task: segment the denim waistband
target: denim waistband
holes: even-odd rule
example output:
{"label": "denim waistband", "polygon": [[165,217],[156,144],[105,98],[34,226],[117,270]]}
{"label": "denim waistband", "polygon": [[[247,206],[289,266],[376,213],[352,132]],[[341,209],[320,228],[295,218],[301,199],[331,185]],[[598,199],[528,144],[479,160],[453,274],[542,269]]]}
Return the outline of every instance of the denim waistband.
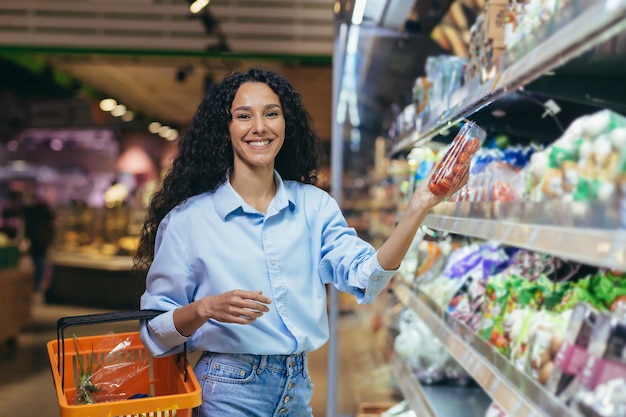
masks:
{"label": "denim waistband", "polygon": [[223,355],[231,357],[241,361],[247,362],[256,366],[258,373],[262,373],[265,370],[288,374],[296,374],[304,371],[308,372],[308,356],[306,352],[290,355],[258,355],[250,354],[226,353],[204,352],[202,356],[216,356]]}

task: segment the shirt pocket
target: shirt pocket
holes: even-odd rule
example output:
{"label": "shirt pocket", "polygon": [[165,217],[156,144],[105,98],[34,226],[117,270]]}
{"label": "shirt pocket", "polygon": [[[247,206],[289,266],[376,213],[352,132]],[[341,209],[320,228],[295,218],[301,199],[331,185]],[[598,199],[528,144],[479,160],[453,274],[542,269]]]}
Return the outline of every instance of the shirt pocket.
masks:
{"label": "shirt pocket", "polygon": [[223,354],[216,354],[209,358],[209,361],[206,372],[207,379],[221,382],[232,383],[236,383],[240,384],[249,382],[253,378],[256,373],[256,365],[229,355]]}

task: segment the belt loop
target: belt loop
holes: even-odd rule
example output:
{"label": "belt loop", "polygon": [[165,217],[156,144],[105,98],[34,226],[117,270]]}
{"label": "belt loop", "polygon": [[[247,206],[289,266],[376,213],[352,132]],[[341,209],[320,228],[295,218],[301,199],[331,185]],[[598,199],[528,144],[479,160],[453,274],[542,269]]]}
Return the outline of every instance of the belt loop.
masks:
{"label": "belt loop", "polygon": [[303,372],[304,374],[308,374],[308,356],[306,352],[303,352],[302,354]]}
{"label": "belt loop", "polygon": [[258,364],[257,374],[262,374],[266,368],[267,367],[268,357],[267,355],[259,355],[260,359],[259,366]]}

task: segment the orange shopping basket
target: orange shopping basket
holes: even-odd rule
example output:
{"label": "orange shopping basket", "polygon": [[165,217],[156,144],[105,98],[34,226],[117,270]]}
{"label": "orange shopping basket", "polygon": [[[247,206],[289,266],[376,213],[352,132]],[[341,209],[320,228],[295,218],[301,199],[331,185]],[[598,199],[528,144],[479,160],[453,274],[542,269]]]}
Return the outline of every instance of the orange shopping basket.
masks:
{"label": "orange shopping basket", "polygon": [[[139,310],[66,317],[60,318],[57,322],[57,339],[48,342],[47,347],[53,378],[62,417],[190,417],[192,409],[200,405],[202,400],[199,384],[187,359],[186,345],[183,353],[161,358],[152,357],[141,341],[138,332],[120,333],[114,335],[116,341],[123,340],[123,349],[112,354],[111,345],[104,342],[113,335],[74,337],[66,341],[64,331],[67,327],[116,322],[121,321],[151,319],[162,312],[153,310]],[[132,378],[120,378],[124,380],[122,394],[117,393],[114,397],[87,403],[77,403],[78,386],[81,382],[81,372],[87,362],[95,369],[115,370],[119,379],[119,373],[132,369]]]}

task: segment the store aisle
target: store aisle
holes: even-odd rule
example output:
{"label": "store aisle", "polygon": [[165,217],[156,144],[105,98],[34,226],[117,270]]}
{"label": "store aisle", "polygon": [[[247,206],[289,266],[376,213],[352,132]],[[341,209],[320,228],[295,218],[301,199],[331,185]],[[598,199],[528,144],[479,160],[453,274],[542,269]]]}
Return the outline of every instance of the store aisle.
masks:
{"label": "store aisle", "polygon": [[[45,346],[48,341],[56,338],[56,320],[60,317],[92,313],[103,311],[85,308],[44,304],[37,300],[32,307],[32,324],[19,335],[14,350],[4,345],[0,348],[0,415],[16,417],[56,417],[60,415]],[[365,369],[363,364],[367,364],[367,369],[376,371],[377,354],[368,325],[368,306],[358,306],[359,313],[342,314],[339,323],[339,339],[340,355],[338,359],[338,416],[354,416],[361,398],[367,397],[369,401],[386,397],[388,390],[372,390],[371,384],[375,381],[384,381],[379,378],[364,378],[362,373]],[[324,417],[326,409],[327,363],[327,346],[310,355],[310,368],[312,379],[316,386],[312,404],[315,417]],[[99,332],[132,330],[133,323],[119,323]],[[98,333],[98,329],[94,329],[94,333]]]}

